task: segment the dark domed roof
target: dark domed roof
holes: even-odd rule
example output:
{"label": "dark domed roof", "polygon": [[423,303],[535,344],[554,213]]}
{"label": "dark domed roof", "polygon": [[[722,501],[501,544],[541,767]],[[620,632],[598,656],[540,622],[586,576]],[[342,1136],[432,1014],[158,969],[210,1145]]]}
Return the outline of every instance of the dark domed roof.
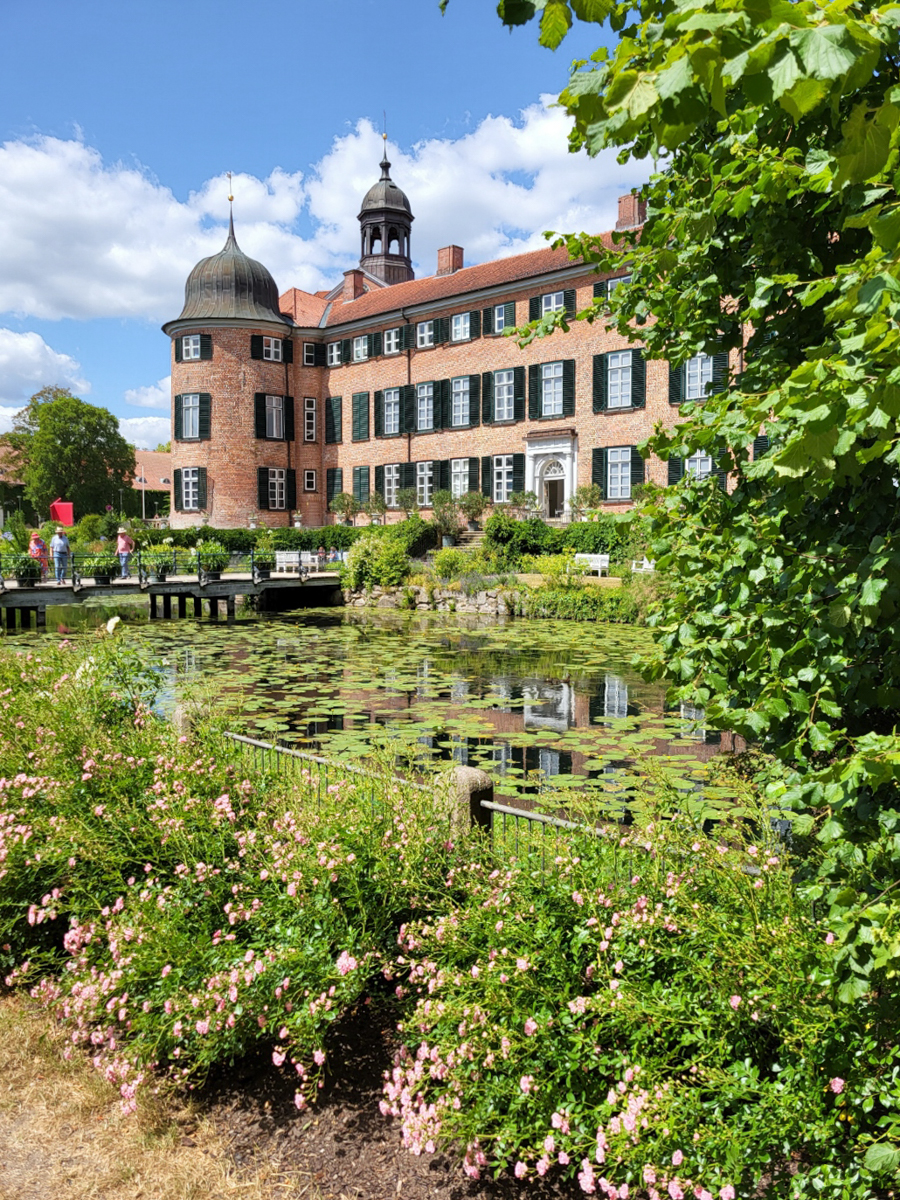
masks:
{"label": "dark domed roof", "polygon": [[381,178],[369,189],[363,201],[359,215],[360,219],[368,212],[385,209],[394,209],[402,212],[412,219],[410,204],[406,195],[391,179],[389,175],[390,163],[385,156],[380,165],[382,170]]}
{"label": "dark domed roof", "polygon": [[243,253],[237,244],[234,233],[233,220],[230,220],[228,237],[224,247],[219,253],[202,260],[193,268],[186,282],[184,307],[178,319],[235,318],[273,320],[289,323],[279,311],[278,291],[275,281],[265,266]]}

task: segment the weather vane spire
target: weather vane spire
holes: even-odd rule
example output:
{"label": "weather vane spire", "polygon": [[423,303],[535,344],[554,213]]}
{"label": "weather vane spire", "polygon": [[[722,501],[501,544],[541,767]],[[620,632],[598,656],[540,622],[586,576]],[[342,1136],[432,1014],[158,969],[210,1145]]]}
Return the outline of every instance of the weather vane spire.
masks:
{"label": "weather vane spire", "polygon": [[232,183],[232,171],[227,171],[228,185],[229,217],[229,227],[230,235],[233,239],[234,234],[233,217],[233,201],[234,199]]}

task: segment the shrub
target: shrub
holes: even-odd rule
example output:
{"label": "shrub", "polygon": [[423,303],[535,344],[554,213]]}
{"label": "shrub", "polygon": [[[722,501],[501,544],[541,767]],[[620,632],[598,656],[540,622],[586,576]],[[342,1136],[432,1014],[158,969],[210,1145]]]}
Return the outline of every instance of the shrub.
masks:
{"label": "shrub", "polygon": [[468,557],[465,552],[454,548],[445,548],[436,552],[432,561],[432,568],[437,578],[444,580],[456,579],[466,567]]}
{"label": "shrub", "polygon": [[627,624],[636,623],[640,608],[634,597],[623,588],[577,587],[559,587],[549,586],[537,588],[519,588],[513,610],[516,615],[530,618],[561,619],[575,621],[604,621]]}
{"label": "shrub", "polygon": [[401,540],[383,536],[379,533],[367,531],[351,548],[345,574],[346,585],[353,591],[365,590],[374,586],[395,587],[403,583],[410,571],[410,562]]}
{"label": "shrub", "polygon": [[230,553],[226,547],[220,540],[212,538],[198,540],[194,549],[200,567],[207,571],[221,572],[228,566],[230,559]]}
{"label": "shrub", "polygon": [[2,567],[4,574],[11,575],[22,582],[37,582],[41,579],[42,573],[40,561],[27,554],[6,554],[2,555]]}
{"label": "shrub", "polygon": [[117,556],[110,552],[102,552],[79,559],[78,566],[79,573],[84,576],[96,577],[101,576],[116,576],[119,572],[120,566]]}
{"label": "shrub", "polygon": [[508,569],[517,569],[523,556],[558,552],[565,543],[566,529],[549,526],[538,517],[531,517],[524,520],[517,520],[505,512],[495,511],[485,524],[485,545],[487,550],[501,558]]}
{"label": "shrub", "polygon": [[104,515],[98,514],[88,514],[80,518],[72,532],[73,537],[79,542],[84,544],[99,541],[102,536],[106,536],[106,519]]}

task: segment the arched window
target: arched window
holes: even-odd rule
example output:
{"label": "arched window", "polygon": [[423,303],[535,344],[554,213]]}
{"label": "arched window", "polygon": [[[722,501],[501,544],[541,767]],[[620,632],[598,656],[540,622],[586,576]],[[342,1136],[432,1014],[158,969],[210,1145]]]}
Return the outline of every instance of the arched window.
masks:
{"label": "arched window", "polygon": [[377,227],[373,227],[370,232],[369,254],[374,254],[381,253],[381,230]]}
{"label": "arched window", "polygon": [[388,242],[387,253],[403,254],[402,239],[396,228],[390,227],[388,234]]}

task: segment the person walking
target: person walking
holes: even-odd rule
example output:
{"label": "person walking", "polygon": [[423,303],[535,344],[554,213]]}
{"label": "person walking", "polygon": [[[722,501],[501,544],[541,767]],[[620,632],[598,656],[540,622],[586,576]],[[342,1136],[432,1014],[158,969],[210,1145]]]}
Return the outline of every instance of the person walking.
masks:
{"label": "person walking", "polygon": [[121,578],[126,579],[130,577],[130,572],[129,567],[130,561],[130,557],[134,550],[135,546],[134,541],[127,532],[124,526],[118,527],[117,548],[117,553],[119,558],[121,569]]}
{"label": "person walking", "polygon": [[31,533],[28,550],[29,556],[37,560],[40,564],[42,581],[47,579],[49,564],[49,556],[47,544],[40,535],[39,531],[36,530]]}
{"label": "person walking", "polygon": [[56,581],[59,586],[65,582],[68,559],[70,551],[70,545],[69,540],[62,526],[57,526],[55,533],[50,543],[50,549],[54,562]]}

